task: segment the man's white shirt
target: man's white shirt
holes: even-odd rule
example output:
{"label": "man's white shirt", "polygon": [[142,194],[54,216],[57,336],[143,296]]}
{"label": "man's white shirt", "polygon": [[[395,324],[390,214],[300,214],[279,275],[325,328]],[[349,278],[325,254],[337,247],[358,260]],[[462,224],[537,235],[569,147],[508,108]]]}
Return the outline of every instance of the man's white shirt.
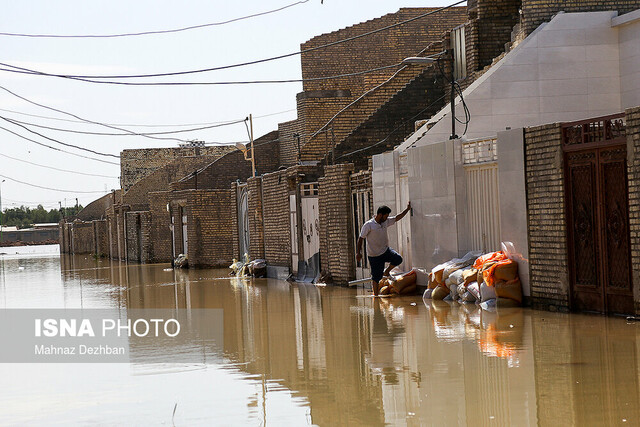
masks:
{"label": "man's white shirt", "polygon": [[367,240],[366,241],[368,252],[368,256],[372,257],[379,256],[385,253],[388,247],[388,241],[387,228],[396,223],[396,216],[389,217],[381,224],[377,223],[374,218],[371,219],[364,224],[363,225],[361,230],[360,237]]}

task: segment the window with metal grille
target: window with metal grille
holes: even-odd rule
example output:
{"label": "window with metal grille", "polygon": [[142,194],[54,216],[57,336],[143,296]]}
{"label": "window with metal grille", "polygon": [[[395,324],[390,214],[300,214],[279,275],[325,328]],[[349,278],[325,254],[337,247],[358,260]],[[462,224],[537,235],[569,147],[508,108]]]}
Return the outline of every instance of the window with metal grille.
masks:
{"label": "window with metal grille", "polygon": [[453,51],[454,67],[453,74],[455,81],[464,78],[467,74],[465,33],[465,29],[464,25],[453,29],[451,32],[451,43]]}

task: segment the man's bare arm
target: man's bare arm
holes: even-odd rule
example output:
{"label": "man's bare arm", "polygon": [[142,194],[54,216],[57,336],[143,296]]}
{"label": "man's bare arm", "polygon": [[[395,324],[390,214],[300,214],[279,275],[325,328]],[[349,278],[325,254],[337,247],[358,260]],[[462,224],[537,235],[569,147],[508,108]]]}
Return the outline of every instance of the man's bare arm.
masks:
{"label": "man's bare arm", "polygon": [[362,247],[364,239],[361,237],[359,237],[357,242],[357,246],[356,257],[357,262],[360,262],[362,259]]}
{"label": "man's bare arm", "polygon": [[408,202],[407,208],[402,212],[395,217],[396,221],[398,221],[402,219],[411,209],[411,204],[412,203]]}

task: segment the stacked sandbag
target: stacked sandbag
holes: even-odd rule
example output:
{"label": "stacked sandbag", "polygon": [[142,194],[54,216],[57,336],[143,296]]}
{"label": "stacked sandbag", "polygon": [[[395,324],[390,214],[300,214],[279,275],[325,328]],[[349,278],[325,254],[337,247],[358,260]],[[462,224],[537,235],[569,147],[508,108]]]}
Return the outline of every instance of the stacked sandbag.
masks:
{"label": "stacked sandbag", "polygon": [[466,268],[472,265],[480,254],[479,252],[470,252],[461,258],[455,258],[445,263],[439,265],[433,268],[429,276],[429,282],[428,287],[422,298],[438,300],[443,299],[460,300],[461,296],[459,290],[460,285],[464,283],[465,276],[463,274]]}
{"label": "stacked sandbag", "polygon": [[508,258],[502,250],[484,255],[478,259],[474,265],[478,270],[478,282],[480,286],[481,302],[497,299],[504,298],[512,300],[520,304],[522,303],[522,287],[518,275],[518,266],[516,262]]}
{"label": "stacked sandbag", "polygon": [[409,294],[416,291],[417,287],[416,283],[417,277],[417,270],[412,270],[402,275],[394,278],[390,277],[381,279],[379,283],[380,291],[381,296],[390,294],[403,295]]}

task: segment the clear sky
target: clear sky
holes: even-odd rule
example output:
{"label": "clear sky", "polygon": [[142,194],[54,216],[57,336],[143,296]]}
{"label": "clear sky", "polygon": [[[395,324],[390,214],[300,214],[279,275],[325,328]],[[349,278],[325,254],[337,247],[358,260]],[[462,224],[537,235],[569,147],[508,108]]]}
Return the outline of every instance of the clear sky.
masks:
{"label": "clear sky", "polygon": [[[0,172],[2,207],[43,205],[47,209],[58,207],[58,201],[74,206],[76,197],[84,205],[119,186],[119,165],[82,158],[50,149],[10,134],[9,130],[50,146],[78,154],[117,163],[117,158],[101,156],[58,144],[28,131],[15,121],[25,122],[24,126],[47,137],[102,153],[118,155],[122,149],[178,146],[176,140],[155,140],[139,136],[88,135],[34,127],[38,125],[84,132],[123,133],[102,126],[83,123],[72,117],[31,104],[7,92],[3,88],[36,103],[68,112],[90,121],[111,124],[136,132],[159,132],[243,119],[251,113],[254,117],[254,134],[256,138],[276,128],[278,123],[295,119],[295,95],[302,90],[302,83],[213,86],[122,86],[99,84],[39,75],[27,75],[0,71],[0,128]],[[296,52],[310,38],[408,7],[431,7],[447,5],[455,1],[369,0],[310,0],[277,12],[221,25],[174,33],[112,38],[34,38],[0,35],[0,63],[56,74],[91,75],[152,74],[217,67]],[[74,35],[105,35],[174,29],[229,20],[290,5],[297,0],[259,1],[167,1],[163,0],[55,1],[35,0],[4,2],[0,22],[0,33]],[[184,76],[134,80],[141,81],[204,82],[301,78],[300,56],[243,67]],[[228,143],[247,140],[246,127],[240,123],[211,129],[164,136]],[[90,176],[44,168],[23,161],[55,168],[102,176]],[[22,181],[51,189],[31,187],[13,180]]]}

